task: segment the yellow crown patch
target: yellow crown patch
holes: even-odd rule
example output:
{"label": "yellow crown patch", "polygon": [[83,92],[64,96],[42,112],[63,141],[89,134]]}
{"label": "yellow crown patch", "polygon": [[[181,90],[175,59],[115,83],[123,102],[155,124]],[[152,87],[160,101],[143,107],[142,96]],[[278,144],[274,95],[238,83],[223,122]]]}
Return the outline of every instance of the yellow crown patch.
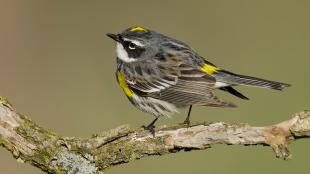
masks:
{"label": "yellow crown patch", "polygon": [[142,31],[147,32],[147,29],[140,27],[134,27],[130,30],[131,32],[138,31]]}

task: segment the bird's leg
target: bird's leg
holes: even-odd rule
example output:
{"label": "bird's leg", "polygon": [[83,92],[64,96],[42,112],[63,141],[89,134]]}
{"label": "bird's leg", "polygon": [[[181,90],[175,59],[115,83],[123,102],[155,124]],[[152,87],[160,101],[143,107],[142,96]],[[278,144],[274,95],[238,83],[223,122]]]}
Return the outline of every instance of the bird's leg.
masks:
{"label": "bird's leg", "polygon": [[154,137],[155,135],[155,125],[154,125],[156,121],[157,121],[159,117],[156,117],[150,124],[146,126],[144,125],[142,126],[145,130],[149,130],[153,135]]}
{"label": "bird's leg", "polygon": [[192,108],[192,105],[190,105],[187,116],[183,123],[183,124],[190,125],[190,116]]}

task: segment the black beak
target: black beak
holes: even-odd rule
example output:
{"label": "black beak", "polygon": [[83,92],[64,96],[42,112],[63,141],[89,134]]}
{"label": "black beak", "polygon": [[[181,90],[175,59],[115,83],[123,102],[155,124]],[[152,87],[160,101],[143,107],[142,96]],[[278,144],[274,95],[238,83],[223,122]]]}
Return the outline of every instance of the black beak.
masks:
{"label": "black beak", "polygon": [[117,42],[120,42],[120,38],[119,35],[115,34],[107,33],[106,35],[112,39]]}

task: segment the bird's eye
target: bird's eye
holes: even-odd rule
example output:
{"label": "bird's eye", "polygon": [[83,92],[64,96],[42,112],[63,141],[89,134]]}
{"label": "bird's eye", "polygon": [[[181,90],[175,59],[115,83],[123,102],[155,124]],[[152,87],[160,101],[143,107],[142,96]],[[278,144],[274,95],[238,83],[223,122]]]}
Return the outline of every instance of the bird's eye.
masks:
{"label": "bird's eye", "polygon": [[136,44],[135,44],[131,42],[130,42],[128,46],[130,50],[131,49],[132,50],[136,49]]}

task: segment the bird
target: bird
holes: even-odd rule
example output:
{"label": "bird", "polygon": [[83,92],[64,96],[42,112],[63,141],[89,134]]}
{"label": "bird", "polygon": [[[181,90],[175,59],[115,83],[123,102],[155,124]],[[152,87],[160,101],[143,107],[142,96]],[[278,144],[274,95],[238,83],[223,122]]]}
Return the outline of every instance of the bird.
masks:
{"label": "bird", "polygon": [[246,100],[250,99],[238,91],[234,87],[240,85],[280,90],[290,86],[290,84],[278,82],[250,76],[238,74],[221,68],[210,62],[199,54],[187,44],[183,42],[155,31],[139,26],[135,26],[126,29],[117,34],[107,33],[106,35],[116,42],[116,80],[130,102],[137,108],[155,117],[152,122],[143,128],[154,133],[155,123],[160,117],[169,117],[178,112],[179,108],[189,107],[187,116],[183,123],[189,125],[192,106],[207,106],[225,108],[232,108],[237,106],[234,103],[220,99],[214,93],[215,90],[222,90],[242,99]]}

